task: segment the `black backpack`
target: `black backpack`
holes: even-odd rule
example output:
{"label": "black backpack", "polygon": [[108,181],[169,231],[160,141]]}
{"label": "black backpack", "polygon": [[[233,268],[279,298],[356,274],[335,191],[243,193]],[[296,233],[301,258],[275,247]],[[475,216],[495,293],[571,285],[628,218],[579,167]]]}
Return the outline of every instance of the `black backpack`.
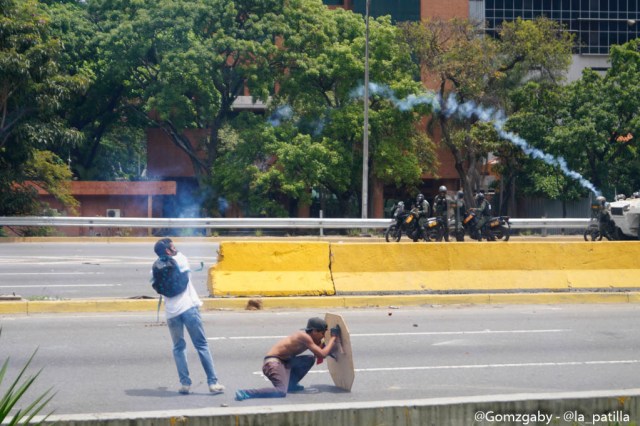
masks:
{"label": "black backpack", "polygon": [[152,269],[152,287],[157,293],[166,297],[173,297],[180,294],[185,291],[189,281],[189,275],[188,271],[182,272],[180,271],[176,261],[170,256],[160,256],[154,263]]}

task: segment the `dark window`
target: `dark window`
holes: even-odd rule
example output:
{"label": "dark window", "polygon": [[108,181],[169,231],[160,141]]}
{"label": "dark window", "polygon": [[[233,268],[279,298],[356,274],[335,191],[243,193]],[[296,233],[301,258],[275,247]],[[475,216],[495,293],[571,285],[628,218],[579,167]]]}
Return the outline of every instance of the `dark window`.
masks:
{"label": "dark window", "polygon": [[323,4],[328,5],[342,5],[344,4],[344,0],[323,0]]}
{"label": "dark window", "polygon": [[[420,21],[420,0],[374,0],[370,2],[370,17],[376,17],[390,15],[394,22],[413,21]],[[353,11],[364,15],[366,12],[366,0],[353,0]]]}

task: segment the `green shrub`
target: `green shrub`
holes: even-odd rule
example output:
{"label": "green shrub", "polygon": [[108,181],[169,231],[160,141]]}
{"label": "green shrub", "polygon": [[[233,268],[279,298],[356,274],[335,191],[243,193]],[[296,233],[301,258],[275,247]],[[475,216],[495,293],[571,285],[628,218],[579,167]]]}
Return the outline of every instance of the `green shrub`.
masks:
{"label": "green shrub", "polygon": [[[39,370],[34,376],[25,376],[27,369],[35,356],[37,349],[31,356],[14,381],[9,384],[9,388],[2,394],[0,394],[0,424],[14,426],[20,424],[29,424],[40,425],[44,424],[51,413],[47,414],[37,422],[33,422],[33,418],[39,414],[53,397],[51,388],[46,391],[31,402],[25,408],[19,408],[19,403],[23,403],[25,393],[31,386],[39,375],[42,370]],[[7,358],[0,369],[0,387],[1,389],[9,364],[9,360]],[[17,409],[12,416],[10,413],[15,406]]]}

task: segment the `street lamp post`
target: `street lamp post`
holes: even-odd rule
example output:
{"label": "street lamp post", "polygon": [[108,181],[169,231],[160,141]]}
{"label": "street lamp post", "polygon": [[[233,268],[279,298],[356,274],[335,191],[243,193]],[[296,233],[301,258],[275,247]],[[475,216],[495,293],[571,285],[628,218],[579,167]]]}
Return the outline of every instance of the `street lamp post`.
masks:
{"label": "street lamp post", "polygon": [[365,219],[368,217],[368,171],[369,149],[369,64],[369,12],[370,0],[366,0],[365,13],[365,64],[364,87],[364,117],[363,140],[363,161],[362,184],[362,218]]}

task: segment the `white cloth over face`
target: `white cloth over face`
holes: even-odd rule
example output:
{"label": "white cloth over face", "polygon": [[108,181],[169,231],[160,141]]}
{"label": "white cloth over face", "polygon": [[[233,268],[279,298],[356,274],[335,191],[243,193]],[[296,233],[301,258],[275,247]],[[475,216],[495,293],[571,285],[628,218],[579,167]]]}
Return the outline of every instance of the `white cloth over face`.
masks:
{"label": "white cloth over face", "polygon": [[189,282],[184,292],[173,297],[165,297],[165,310],[167,319],[175,317],[194,307],[200,307],[203,303],[197,294],[191,280],[191,272],[188,258],[178,251],[173,257],[177,264],[181,272],[189,271]]}

